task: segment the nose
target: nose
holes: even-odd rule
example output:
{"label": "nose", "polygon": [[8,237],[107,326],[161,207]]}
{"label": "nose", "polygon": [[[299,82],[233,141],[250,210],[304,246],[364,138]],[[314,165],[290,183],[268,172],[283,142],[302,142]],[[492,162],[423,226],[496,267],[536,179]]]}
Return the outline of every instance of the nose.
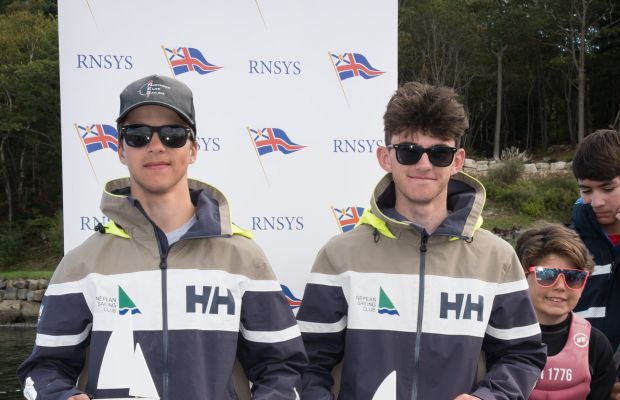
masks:
{"label": "nose", "polygon": [[150,141],[147,146],[148,151],[155,152],[159,152],[163,151],[165,147],[161,141],[158,131],[155,131]]}
{"label": "nose", "polygon": [[604,195],[601,193],[595,192],[591,194],[590,198],[590,202],[592,206],[592,207],[596,208],[604,206],[606,202]]}
{"label": "nose", "polygon": [[433,165],[430,161],[428,154],[426,153],[427,152],[423,153],[419,161],[415,164],[416,168],[421,169],[431,169]]}
{"label": "nose", "polygon": [[564,274],[560,274],[553,287],[554,290],[566,290],[567,286]]}

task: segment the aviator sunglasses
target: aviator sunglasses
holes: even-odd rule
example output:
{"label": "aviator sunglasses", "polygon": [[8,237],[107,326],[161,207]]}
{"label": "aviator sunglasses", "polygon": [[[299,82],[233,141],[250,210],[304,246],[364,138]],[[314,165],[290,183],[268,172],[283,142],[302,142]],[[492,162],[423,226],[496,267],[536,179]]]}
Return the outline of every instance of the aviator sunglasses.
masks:
{"label": "aviator sunglasses", "polygon": [[121,137],[129,147],[139,148],[146,146],[151,140],[156,131],[162,144],[170,148],[178,148],[182,147],[186,144],[188,137],[194,137],[191,128],[175,125],[152,126],[146,125],[127,125],[120,128]]}
{"label": "aviator sunglasses", "polygon": [[562,274],[564,281],[568,289],[579,290],[584,287],[589,275],[588,271],[566,268],[542,266],[530,266],[529,272],[535,273],[535,280],[538,285],[544,287],[551,287],[555,285]]}
{"label": "aviator sunglasses", "polygon": [[395,149],[396,153],[396,158],[399,163],[403,165],[413,165],[418,163],[424,153],[426,153],[432,165],[439,167],[446,167],[450,165],[458,148],[441,145],[434,145],[428,148],[425,148],[413,143],[401,143],[399,144],[391,144],[386,147],[389,149]]}

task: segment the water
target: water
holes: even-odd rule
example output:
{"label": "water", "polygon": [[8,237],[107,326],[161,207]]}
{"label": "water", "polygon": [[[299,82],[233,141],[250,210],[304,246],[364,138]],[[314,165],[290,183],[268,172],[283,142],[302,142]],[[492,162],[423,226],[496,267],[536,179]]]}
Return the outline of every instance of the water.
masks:
{"label": "water", "polygon": [[5,400],[22,399],[24,398],[15,372],[19,364],[31,353],[34,342],[36,333],[36,328],[32,327],[22,327],[0,326],[0,399]]}

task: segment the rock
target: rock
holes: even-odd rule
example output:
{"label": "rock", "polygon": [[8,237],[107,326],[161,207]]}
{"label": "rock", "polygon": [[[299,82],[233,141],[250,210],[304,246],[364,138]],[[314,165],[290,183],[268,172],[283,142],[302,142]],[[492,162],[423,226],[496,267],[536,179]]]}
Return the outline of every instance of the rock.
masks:
{"label": "rock", "polygon": [[28,289],[24,288],[22,289],[17,289],[17,299],[20,300],[26,300],[27,298],[28,293]]}
{"label": "rock", "polygon": [[15,288],[19,289],[23,289],[27,287],[27,282],[23,280],[16,280],[18,281],[14,281],[12,286]]}
{"label": "rock", "polygon": [[49,284],[49,280],[45,279],[39,279],[39,289],[45,289],[47,288]]}
{"label": "rock", "polygon": [[7,287],[7,289],[5,291],[4,300],[17,300],[17,289],[13,287]]}
{"label": "rock", "polygon": [[564,170],[566,166],[566,162],[562,161],[558,161],[560,162],[555,162],[550,164],[550,170],[555,171],[557,171]]}
{"label": "rock", "polygon": [[476,170],[479,171],[486,171],[490,168],[489,167],[487,162],[481,163],[483,162],[478,162],[477,165]]}
{"label": "rock", "polygon": [[23,302],[21,305],[21,315],[25,323],[26,322],[37,322],[39,314],[40,303],[34,302]]}
{"label": "rock", "polygon": [[476,161],[472,159],[468,158],[466,158],[464,162],[464,167],[466,168],[470,168],[475,169],[476,167]]}
{"label": "rock", "polygon": [[41,302],[43,297],[45,293],[45,290],[43,289],[39,289],[41,290],[37,290],[30,293],[32,293],[32,299],[31,301],[37,302]]}
{"label": "rock", "polygon": [[0,290],[3,289],[5,289],[7,286],[7,282],[4,280],[0,280]]}
{"label": "rock", "polygon": [[0,303],[0,324],[7,324],[21,321],[21,302],[17,300],[5,300]]}
{"label": "rock", "polygon": [[543,162],[538,162],[540,163],[536,163],[535,165],[538,170],[549,170],[550,168],[549,163]]}
{"label": "rock", "polygon": [[524,172],[527,173],[536,173],[539,171],[534,163],[526,163],[528,164],[524,164]]}
{"label": "rock", "polygon": [[39,285],[39,280],[30,279],[29,281],[28,279],[28,290],[30,291],[37,290],[40,288]]}
{"label": "rock", "polygon": [[0,290],[0,301],[3,301],[4,299],[5,294],[5,290]]}

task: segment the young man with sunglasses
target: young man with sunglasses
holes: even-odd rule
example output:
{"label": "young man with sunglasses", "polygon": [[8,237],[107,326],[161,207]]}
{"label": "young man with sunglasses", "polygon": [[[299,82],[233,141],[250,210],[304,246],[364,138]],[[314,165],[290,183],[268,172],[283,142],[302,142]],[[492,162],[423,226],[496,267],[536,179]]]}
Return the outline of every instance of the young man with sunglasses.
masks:
{"label": "young man with sunglasses", "polygon": [[516,250],[527,276],[529,291],[542,331],[542,340],[547,346],[548,359],[530,399],[535,400],[551,399],[572,400],[608,400],[615,380],[615,368],[611,345],[603,333],[590,325],[588,321],[572,312],[580,297],[593,266],[593,261],[585,246],[574,231],[559,225],[549,225],[539,229],[531,229],[523,233],[517,241]]}
{"label": "young man with sunglasses", "polygon": [[120,95],[118,157],[129,169],[129,178],[112,181],[106,185],[101,204],[102,211],[111,219],[82,245],[67,254],[55,272],[42,304],[35,346],[32,355],[17,369],[27,399],[74,400],[143,398],[169,400],[185,399],[236,400],[232,368],[238,358],[251,382],[252,399],[299,399],[301,371],[307,360],[296,321],[263,253],[246,232],[232,224],[227,199],[217,189],[187,177],[188,168],[197,158],[196,126],[192,92],[186,85],[175,79],[154,75],[132,82]]}
{"label": "young man with sunglasses", "polygon": [[[330,240],[319,252],[303,297],[298,319],[310,361],[303,375],[303,400],[332,400],[332,370],[339,362],[343,365],[338,399],[372,400],[473,399],[526,399],[534,385],[546,358],[538,324],[527,291],[525,278],[512,246],[480,227],[485,190],[477,180],[460,172],[466,153],[458,144],[468,125],[464,110],[452,89],[411,82],[399,88],[389,102],[384,117],[386,146],[377,151],[379,164],[388,174],[380,181],[371,198],[371,207],[365,211],[358,226],[353,230]],[[486,354],[487,372],[479,381],[477,369],[482,350]]]}

